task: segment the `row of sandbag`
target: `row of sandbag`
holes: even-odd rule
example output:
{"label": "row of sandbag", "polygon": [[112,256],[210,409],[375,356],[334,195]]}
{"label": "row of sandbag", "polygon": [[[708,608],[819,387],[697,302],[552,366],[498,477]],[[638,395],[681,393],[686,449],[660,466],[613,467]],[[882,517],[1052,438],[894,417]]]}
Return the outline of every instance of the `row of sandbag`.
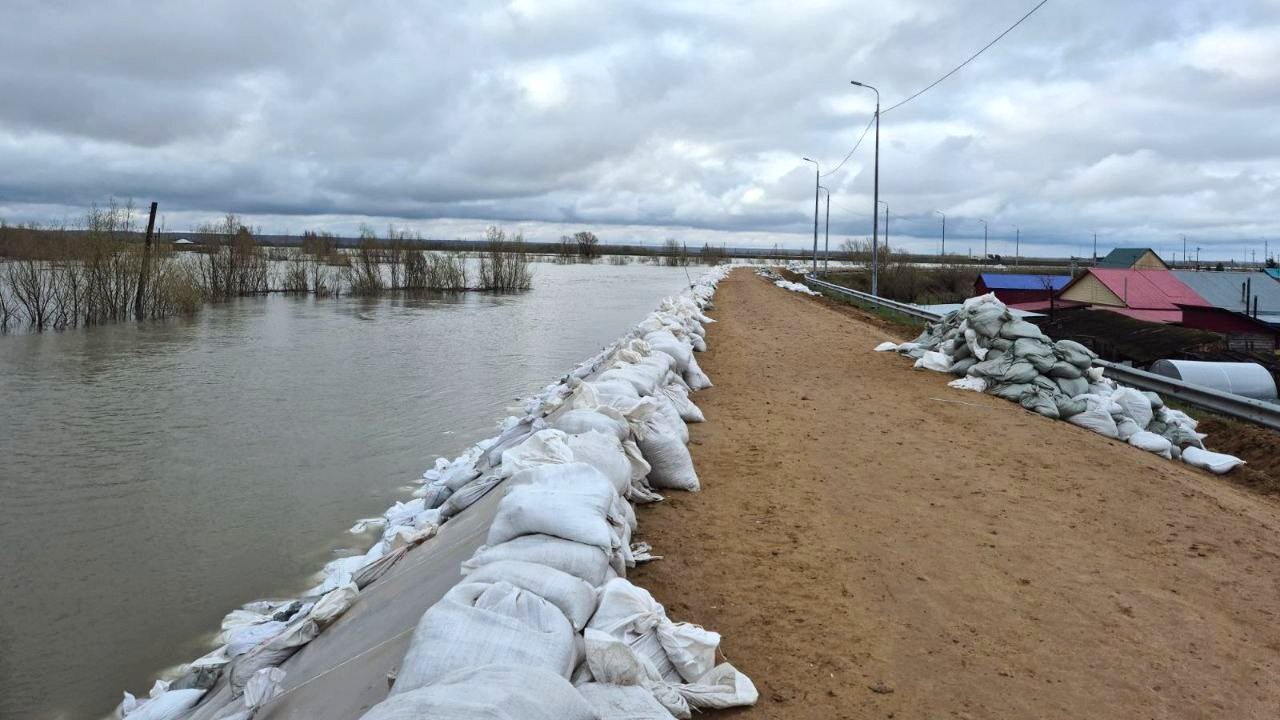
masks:
{"label": "row of sandbag", "polygon": [[[397,502],[380,517],[358,520],[350,531],[361,536],[376,527],[381,535],[365,553],[330,561],[318,575],[318,584],[296,599],[251,602],[228,614],[223,620],[217,649],[183,667],[183,674],[173,682],[158,680],[146,700],[126,692],[116,714],[135,720],[154,720],[247,718],[278,693],[285,673],[277,667],[355,604],[361,590],[386,572],[412,548],[433,536],[439,524],[470,506],[506,477],[488,471],[497,466],[505,450],[521,445],[548,426],[545,416],[571,397],[583,378],[598,372],[603,364],[617,362],[624,343],[635,344],[632,335],[611,345],[527,402],[524,417],[509,417],[498,436],[482,441],[452,462],[441,460],[423,476],[426,483],[408,502]],[[637,331],[675,330],[687,339],[692,325],[683,320],[707,304],[723,271],[712,271],[678,298],[669,298]],[[191,712],[222,676],[227,679],[233,701],[220,707],[202,706]],[[638,488],[643,488],[647,469],[634,443],[629,443],[627,460],[634,465]],[[705,349],[700,333],[690,343]],[[644,410],[631,413],[639,420]],[[650,491],[651,500],[661,498]],[[659,442],[655,433],[650,444]],[[700,370],[690,374],[697,380]]]}
{"label": "row of sandbag", "polygon": [[1102,368],[1092,366],[1097,355],[1083,345],[1069,340],[1051,341],[1036,325],[1014,316],[992,293],[966,300],[962,306],[926,328],[914,341],[898,344],[887,342],[874,348],[879,351],[895,351],[916,359],[915,367],[962,376],[950,386],[996,395],[1050,418],[1061,419],[1113,439],[1117,439],[1169,459],[1178,459],[1221,475],[1244,463],[1237,458],[1203,449],[1204,435],[1196,432],[1197,421],[1181,411],[1166,406],[1158,394],[1121,385],[1103,375]]}
{"label": "row of sandbag", "polygon": [[701,312],[722,272],[696,283],[689,295],[669,299],[627,335],[589,363],[591,372],[576,373],[541,394],[534,404],[551,415],[528,424],[530,432],[518,443],[498,443],[428,471],[423,499],[443,508],[473,483],[506,485],[484,544],[463,566],[464,580],[422,616],[388,698],[365,714],[365,720],[409,718],[588,718],[641,720],[690,717],[692,709],[754,704],[757,693],[750,680],[726,663],[715,664],[719,635],[693,625],[672,622],[650,594],[625,579],[627,569],[649,558],[647,545],[630,543],[637,522],[631,503],[661,500],[654,488],[698,489],[698,481],[688,455],[686,423],[703,420],[687,392],[711,385],[693,358],[694,347],[705,347],[703,325],[713,321]]}
{"label": "row of sandbag", "polygon": [[[779,288],[812,296],[816,296],[820,294],[803,284],[786,280],[771,268],[763,268],[756,271],[758,275],[771,282]],[[800,270],[802,274],[808,270]]]}

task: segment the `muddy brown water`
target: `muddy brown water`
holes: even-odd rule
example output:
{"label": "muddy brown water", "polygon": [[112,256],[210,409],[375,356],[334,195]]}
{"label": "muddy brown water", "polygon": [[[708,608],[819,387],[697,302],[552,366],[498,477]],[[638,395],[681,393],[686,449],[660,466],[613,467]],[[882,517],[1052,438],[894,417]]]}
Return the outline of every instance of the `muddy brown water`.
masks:
{"label": "muddy brown water", "polygon": [[348,534],[350,524],[409,496],[406,487],[440,455],[451,457],[490,434],[517,397],[534,393],[640,320],[660,299],[688,283],[684,268],[536,264],[533,291],[513,295],[469,294],[371,300],[274,297],[241,300],[207,309],[195,319],[0,337],[0,718],[95,718],[109,713],[125,689],[144,694],[157,673],[208,652],[222,615],[250,600],[295,594],[314,584],[311,576],[333,557],[368,547],[373,538]]}

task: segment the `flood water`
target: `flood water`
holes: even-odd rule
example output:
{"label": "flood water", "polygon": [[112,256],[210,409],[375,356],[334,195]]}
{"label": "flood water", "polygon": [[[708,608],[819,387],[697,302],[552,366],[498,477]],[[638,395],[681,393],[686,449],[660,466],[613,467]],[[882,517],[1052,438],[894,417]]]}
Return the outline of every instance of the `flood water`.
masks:
{"label": "flood water", "polygon": [[189,320],[107,326],[67,332],[0,336],[0,718],[98,718],[110,712],[125,689],[143,695],[158,672],[207,653],[223,614],[254,598],[295,595],[313,584],[312,574],[337,555],[372,543],[346,532],[354,519],[382,513],[439,456],[454,457],[470,443],[491,435],[516,398],[535,392],[602,347],[687,282],[683,267],[535,264],[534,290],[515,295],[468,294],[371,300],[268,296],[211,307]]}

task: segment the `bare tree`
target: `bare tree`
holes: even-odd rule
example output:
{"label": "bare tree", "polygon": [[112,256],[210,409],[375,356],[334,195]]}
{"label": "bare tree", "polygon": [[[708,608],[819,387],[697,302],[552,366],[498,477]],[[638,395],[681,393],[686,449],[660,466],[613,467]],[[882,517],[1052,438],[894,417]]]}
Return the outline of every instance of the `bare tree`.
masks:
{"label": "bare tree", "polygon": [[574,234],[573,239],[577,246],[579,255],[584,258],[589,259],[594,258],[598,253],[598,249],[599,239],[595,234],[588,231],[581,231]]}

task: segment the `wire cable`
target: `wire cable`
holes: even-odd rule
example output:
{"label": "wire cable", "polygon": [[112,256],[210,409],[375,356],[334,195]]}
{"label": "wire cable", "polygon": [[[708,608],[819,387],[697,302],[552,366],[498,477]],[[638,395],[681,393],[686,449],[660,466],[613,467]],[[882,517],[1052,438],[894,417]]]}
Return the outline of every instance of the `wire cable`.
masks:
{"label": "wire cable", "polygon": [[873,114],[863,132],[853,147],[841,162],[832,170],[822,175],[824,177],[832,175],[839,171],[845,163],[849,160],[865,138],[875,120],[875,115]]}
{"label": "wire cable", "polygon": [[956,67],[929,85],[909,97],[881,111],[883,113],[891,111],[913,100],[944,81],[978,57],[1017,27],[1048,2],[1050,0],[1042,0],[1038,4],[1007,29],[985,46]]}

